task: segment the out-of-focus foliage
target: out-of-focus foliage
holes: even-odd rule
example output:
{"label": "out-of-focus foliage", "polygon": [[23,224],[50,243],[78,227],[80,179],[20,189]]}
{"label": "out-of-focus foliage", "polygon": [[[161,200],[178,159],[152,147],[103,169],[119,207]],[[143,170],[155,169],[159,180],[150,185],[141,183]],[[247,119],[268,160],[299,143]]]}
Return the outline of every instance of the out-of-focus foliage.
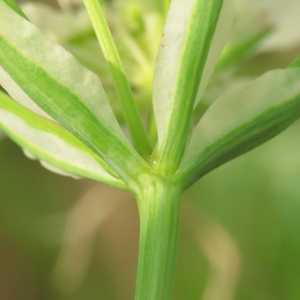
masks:
{"label": "out-of-focus foliage", "polygon": [[[77,181],[61,177],[44,170],[38,163],[27,160],[20,149],[6,138],[0,140],[0,300],[40,299],[105,300],[133,300],[138,238],[138,220],[137,207],[129,194],[87,181]],[[182,200],[182,226],[175,293],[174,300],[280,300],[284,299],[298,300],[300,292],[299,280],[300,276],[300,190],[299,186],[300,170],[300,122],[266,144],[211,173],[185,193]],[[236,19],[232,35],[205,96],[205,101],[199,104],[195,113],[195,119],[199,119],[208,106],[221,94],[248,81],[270,69],[287,67],[300,52],[300,6],[298,0],[236,0]],[[122,57],[133,90],[141,111],[148,114],[152,84],[153,65],[165,17],[147,5],[150,0],[112,0],[103,3],[108,20]],[[116,112],[120,111],[109,74],[87,15],[80,1],[68,2],[62,0],[58,3],[23,3],[22,7],[29,19],[76,56],[83,63],[99,75]]]}

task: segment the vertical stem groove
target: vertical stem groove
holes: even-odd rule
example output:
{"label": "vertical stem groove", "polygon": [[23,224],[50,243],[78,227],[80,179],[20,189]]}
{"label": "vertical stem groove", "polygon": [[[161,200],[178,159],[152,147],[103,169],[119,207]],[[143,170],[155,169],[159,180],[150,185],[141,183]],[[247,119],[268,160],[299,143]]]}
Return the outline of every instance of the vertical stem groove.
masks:
{"label": "vertical stem groove", "polygon": [[140,241],[139,252],[138,269],[135,300],[169,300],[172,298],[175,274],[178,247],[179,225],[179,201],[180,191],[174,183],[166,182],[161,179],[152,178],[148,181],[143,181],[144,188],[138,196],[139,209],[140,215]]}

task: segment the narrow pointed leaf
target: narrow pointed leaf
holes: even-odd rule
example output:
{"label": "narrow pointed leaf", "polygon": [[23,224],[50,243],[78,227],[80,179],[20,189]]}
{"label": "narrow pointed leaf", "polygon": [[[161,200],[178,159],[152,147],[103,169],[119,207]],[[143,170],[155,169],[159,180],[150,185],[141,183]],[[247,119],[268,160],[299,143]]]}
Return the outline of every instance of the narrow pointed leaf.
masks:
{"label": "narrow pointed leaf", "polygon": [[290,64],[289,68],[300,67],[300,56],[299,56]]}
{"label": "narrow pointed leaf", "polygon": [[177,169],[184,151],[192,115],[200,82],[208,55],[209,50],[218,21],[223,4],[223,0],[173,0],[171,3],[156,61],[154,76],[153,91],[153,103],[158,132],[158,147],[155,156],[157,168],[162,170],[166,174],[174,173]]}
{"label": "narrow pointed leaf", "polygon": [[197,105],[206,89],[208,84],[217,64],[220,57],[229,38],[233,23],[234,19],[234,9],[233,5],[232,0],[224,0],[222,8],[220,15],[215,32],[213,36],[208,55],[203,72],[199,89],[195,105]]}
{"label": "narrow pointed leaf", "polygon": [[32,112],[0,92],[0,126],[7,135],[11,137],[14,141],[22,147],[25,153],[31,158],[41,160],[42,164],[52,171],[65,175],[85,177],[111,185],[119,188],[126,189],[126,185],[120,180],[112,176],[107,170],[113,172],[109,166],[97,155],[64,128],[56,123],[40,116]]}
{"label": "narrow pointed leaf", "polygon": [[225,94],[212,104],[200,121],[193,135],[179,170],[179,174],[186,180],[186,187],[193,183],[208,172],[222,164],[250,150],[268,140],[282,131],[300,117],[300,68],[293,68],[285,70],[274,70],[269,72],[247,84],[243,87]]}
{"label": "narrow pointed leaf", "polygon": [[219,71],[226,68],[230,67],[238,63],[242,60],[246,58],[247,58],[248,54],[251,54],[252,51],[259,46],[259,44],[263,42],[273,31],[273,27],[267,27],[267,28],[260,32],[246,39],[239,43],[231,45],[223,52],[221,57],[217,64],[216,69]]}
{"label": "narrow pointed leaf", "polygon": [[22,17],[28,20],[27,16],[24,13],[18,5],[14,0],[4,0],[5,3],[12,9]]}
{"label": "narrow pointed leaf", "polygon": [[[49,39],[33,25],[10,9],[4,2],[0,0],[0,66],[28,97],[49,115],[72,133],[91,149],[100,156],[124,177],[131,177],[142,170],[145,164],[126,139],[116,120],[99,79],[96,75],[81,65],[72,55]],[[7,75],[4,79],[0,77],[0,84],[6,85]],[[16,95],[15,100],[21,100]]]}
{"label": "narrow pointed leaf", "polygon": [[164,0],[165,4],[164,2],[165,5],[164,10],[166,16],[168,12],[170,6],[171,0]]}
{"label": "narrow pointed leaf", "polygon": [[145,130],[138,110],[127,78],[117,49],[102,10],[99,0],[83,0],[90,16],[104,56],[107,62],[113,79],[116,92],[121,102],[125,120],[134,146],[143,157],[148,158],[151,153],[151,148],[149,140]]}

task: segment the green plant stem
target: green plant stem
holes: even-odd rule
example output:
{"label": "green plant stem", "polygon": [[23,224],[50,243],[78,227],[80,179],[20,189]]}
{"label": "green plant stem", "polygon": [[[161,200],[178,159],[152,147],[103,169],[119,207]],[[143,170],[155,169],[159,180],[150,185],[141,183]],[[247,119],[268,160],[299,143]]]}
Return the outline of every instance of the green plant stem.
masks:
{"label": "green plant stem", "polygon": [[95,31],[112,76],[117,95],[121,102],[124,114],[125,121],[128,127],[132,140],[134,146],[141,156],[145,158],[151,154],[151,148],[149,140],[133,97],[131,89],[128,81],[118,52],[113,39],[109,28],[102,11],[101,6],[98,0],[84,0],[85,5],[92,21]]}
{"label": "green plant stem", "polygon": [[140,219],[140,240],[137,279],[135,300],[169,300],[172,298],[175,274],[177,256],[179,229],[179,201],[180,191],[177,185],[172,182],[167,182],[166,179],[161,179],[150,175],[150,179],[143,180],[143,188],[137,196],[139,205]]}
{"label": "green plant stem", "polygon": [[151,110],[148,121],[148,134],[151,145],[153,149],[154,149],[157,142],[157,130],[156,126],[154,113],[152,109]]}

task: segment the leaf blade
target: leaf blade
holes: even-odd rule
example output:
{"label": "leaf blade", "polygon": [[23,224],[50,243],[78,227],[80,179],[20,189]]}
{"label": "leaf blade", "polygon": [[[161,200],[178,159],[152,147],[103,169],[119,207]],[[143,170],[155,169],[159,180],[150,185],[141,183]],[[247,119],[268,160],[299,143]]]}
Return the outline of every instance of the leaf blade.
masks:
{"label": "leaf blade", "polygon": [[183,2],[180,0],[173,0],[171,3],[161,43],[157,57],[155,67],[153,89],[153,103],[158,132],[158,147],[155,156],[157,168],[166,174],[174,173],[177,169],[184,151],[190,124],[192,112],[194,107],[199,86],[207,58],[209,50],[223,3],[223,0],[190,0]]}
{"label": "leaf blade", "polygon": [[12,9],[22,17],[28,20],[27,16],[24,13],[18,5],[14,0],[4,0],[5,3]]}
{"label": "leaf blade", "polygon": [[84,0],[86,8],[90,16],[99,42],[106,61],[107,61],[114,83],[116,92],[121,102],[125,120],[127,125],[134,145],[137,150],[143,157],[148,158],[152,150],[150,144],[149,140],[136,104],[127,78],[117,49],[105,18],[100,4],[98,0]]}
{"label": "leaf blade", "polygon": [[298,56],[289,66],[288,68],[291,68],[298,67],[299,69],[300,65],[300,56]]}
{"label": "leaf blade", "polygon": [[35,158],[41,160],[42,164],[47,164],[51,166],[52,170],[57,169],[75,176],[85,177],[108,184],[115,187],[126,189],[126,185],[120,180],[112,176],[107,170],[113,172],[107,164],[98,156],[60,125],[36,114],[14,101],[4,94],[0,92],[0,126],[6,134],[10,137],[26,151],[26,153]]}
{"label": "leaf blade", "polygon": [[33,25],[11,10],[4,2],[0,0],[0,43],[1,47],[0,58],[0,65],[26,94],[43,110],[71,132],[92,150],[103,158],[119,173],[128,180],[146,167],[145,163],[134,150],[124,135],[112,111],[99,79],[96,75],[84,67],[69,53],[49,39]]}
{"label": "leaf blade", "polygon": [[300,68],[295,68],[284,70],[276,70],[270,71],[258,78],[247,84],[243,87],[228,93],[219,98],[206,112],[195,130],[179,170],[178,176],[182,176],[186,182],[186,186],[188,186],[210,171],[224,163],[237,157],[259,145],[273,137],[286,128],[300,117]]}
{"label": "leaf blade", "polygon": [[234,6],[231,0],[224,0],[222,8],[211,43],[210,48],[205,65],[199,88],[195,105],[197,105],[206,89],[212,75],[217,65],[219,59],[229,38],[233,24],[234,20]]}

